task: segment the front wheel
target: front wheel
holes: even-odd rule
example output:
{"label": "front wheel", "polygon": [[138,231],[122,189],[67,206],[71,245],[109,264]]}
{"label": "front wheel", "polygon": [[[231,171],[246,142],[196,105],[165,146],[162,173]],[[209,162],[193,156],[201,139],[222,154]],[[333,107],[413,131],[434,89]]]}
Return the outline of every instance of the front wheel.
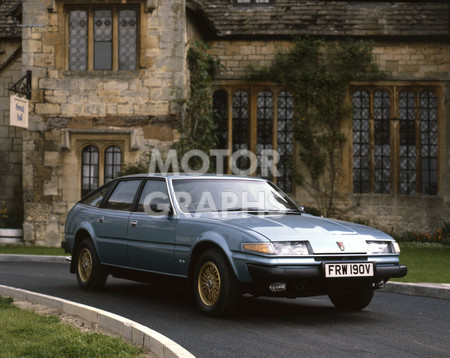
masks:
{"label": "front wheel", "polygon": [[231,268],[226,260],[221,253],[216,250],[206,250],[200,257],[196,264],[193,283],[195,301],[200,310],[208,315],[216,317],[228,315],[232,314],[238,306],[240,298],[240,293],[237,281]]}
{"label": "front wheel", "polygon": [[87,238],[82,240],[77,251],[76,260],[76,276],[80,287],[86,290],[94,290],[101,289],[105,285],[107,278],[107,274],[100,263],[95,247],[90,239]]}
{"label": "front wheel", "polygon": [[364,308],[369,305],[372,299],[374,294],[374,290],[363,290],[365,291],[350,292],[344,293],[330,294],[329,297],[334,306],[339,309],[346,310],[360,310]]}

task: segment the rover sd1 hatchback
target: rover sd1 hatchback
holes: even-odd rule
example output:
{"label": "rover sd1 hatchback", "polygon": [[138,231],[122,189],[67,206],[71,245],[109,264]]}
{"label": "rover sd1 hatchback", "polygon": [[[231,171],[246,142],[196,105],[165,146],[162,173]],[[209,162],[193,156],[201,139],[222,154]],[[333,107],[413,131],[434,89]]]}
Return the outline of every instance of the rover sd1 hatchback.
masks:
{"label": "rover sd1 hatchback", "polygon": [[235,310],[243,294],[258,296],[294,297],[328,295],[334,305],[339,309],[360,310],[370,303],[375,289],[382,287],[390,278],[406,276],[407,268],[399,264],[399,247],[393,238],[378,230],[357,224],[308,215],[292,200],[269,181],[263,179],[227,176],[137,175],[115,179],[86,196],[73,207],[67,217],[63,247],[72,254],[70,271],[76,275],[79,284],[83,289],[92,290],[99,289],[105,284],[108,275],[136,280],[181,284],[193,291],[197,305],[205,313],[214,316],[227,315]]}

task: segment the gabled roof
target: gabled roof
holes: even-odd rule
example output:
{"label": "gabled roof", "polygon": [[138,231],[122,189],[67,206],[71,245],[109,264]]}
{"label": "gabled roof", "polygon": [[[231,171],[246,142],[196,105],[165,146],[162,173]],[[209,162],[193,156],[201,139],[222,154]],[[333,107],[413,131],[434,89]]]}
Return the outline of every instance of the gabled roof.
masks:
{"label": "gabled roof", "polygon": [[310,0],[274,0],[271,6],[233,6],[233,0],[196,0],[195,3],[200,4],[204,13],[214,26],[217,37],[266,37],[271,36],[286,37],[306,35],[329,37],[331,36],[384,37],[442,37],[449,38],[449,2],[444,0],[429,0],[421,2],[414,0],[398,2],[376,1],[363,1],[359,0],[347,1],[338,0],[332,1]]}
{"label": "gabled roof", "polygon": [[21,4],[21,1],[15,0],[0,0],[0,38],[21,38],[21,30],[18,22],[15,16],[17,11]]}

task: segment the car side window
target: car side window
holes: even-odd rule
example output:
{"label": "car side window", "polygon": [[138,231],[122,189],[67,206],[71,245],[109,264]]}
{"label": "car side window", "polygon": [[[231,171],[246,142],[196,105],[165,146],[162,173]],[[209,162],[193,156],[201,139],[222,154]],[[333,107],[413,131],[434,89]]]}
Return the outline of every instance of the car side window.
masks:
{"label": "car side window", "polygon": [[105,208],[108,209],[118,210],[125,211],[131,211],[134,199],[136,192],[139,187],[141,180],[127,180],[125,181],[120,181],[117,185],[107,202]]}
{"label": "car side window", "polygon": [[162,180],[147,180],[143,189],[142,193],[140,197],[139,204],[137,210],[139,212],[146,212],[151,215],[167,215],[167,210],[170,205],[170,201],[167,189],[166,181]]}
{"label": "car side window", "polygon": [[87,198],[82,202],[83,204],[95,207],[99,207],[101,204],[104,197],[107,193],[110,188],[110,185],[107,185],[95,192],[90,196]]}

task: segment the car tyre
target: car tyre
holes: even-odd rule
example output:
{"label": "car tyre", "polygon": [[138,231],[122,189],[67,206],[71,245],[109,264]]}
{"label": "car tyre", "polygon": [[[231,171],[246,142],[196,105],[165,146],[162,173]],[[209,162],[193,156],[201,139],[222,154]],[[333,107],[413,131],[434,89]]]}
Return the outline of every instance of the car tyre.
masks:
{"label": "car tyre", "polygon": [[76,258],[76,274],[77,280],[81,288],[91,291],[101,289],[105,285],[108,274],[100,263],[98,256],[93,243],[90,239],[86,238],[81,241],[81,242],[78,248]]}
{"label": "car tyre", "polygon": [[193,284],[195,301],[200,310],[207,315],[215,317],[232,315],[239,305],[240,297],[240,292],[237,280],[228,262],[221,253],[214,249],[210,249],[201,254],[197,262],[195,267]]}
{"label": "car tyre", "polygon": [[372,299],[374,294],[374,290],[365,290],[363,291],[352,292],[331,294],[330,293],[329,297],[334,306],[339,309],[344,310],[352,310],[354,311],[363,309],[369,305]]}

